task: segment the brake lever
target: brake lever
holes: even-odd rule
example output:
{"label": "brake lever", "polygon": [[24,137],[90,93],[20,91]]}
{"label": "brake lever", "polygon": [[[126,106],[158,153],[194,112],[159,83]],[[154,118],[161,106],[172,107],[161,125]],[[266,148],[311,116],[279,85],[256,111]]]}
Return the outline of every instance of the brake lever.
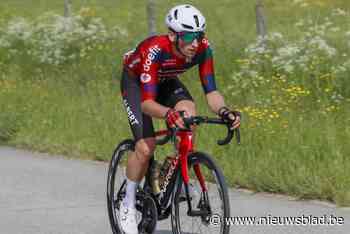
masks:
{"label": "brake lever", "polygon": [[237,144],[240,145],[241,141],[240,133],[240,129],[238,128],[234,130],[236,134],[236,136]]}
{"label": "brake lever", "polygon": [[185,130],[186,129],[190,130],[191,128],[191,124],[192,126],[193,122],[191,118],[183,118]]}

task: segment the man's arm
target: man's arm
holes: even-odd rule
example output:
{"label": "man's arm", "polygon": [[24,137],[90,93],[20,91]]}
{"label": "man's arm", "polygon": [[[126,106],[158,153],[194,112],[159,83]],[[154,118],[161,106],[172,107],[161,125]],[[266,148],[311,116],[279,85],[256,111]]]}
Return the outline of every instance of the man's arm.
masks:
{"label": "man's arm", "polygon": [[173,127],[177,126],[181,128],[184,128],[184,123],[181,116],[179,112],[174,109],[169,108],[162,105],[153,100],[146,100],[141,104],[142,112],[152,117],[163,119],[165,118],[168,126]]}
{"label": "man's arm", "polygon": [[[205,95],[206,96],[207,102],[211,110],[215,113],[221,116],[224,112],[225,111],[229,109],[227,109],[225,110],[226,104],[225,104],[223,96],[217,91],[213,91]],[[231,128],[234,129],[239,127],[240,125],[240,115],[234,114],[233,112],[229,112],[228,117],[232,120],[234,121]]]}
{"label": "man's arm", "polygon": [[207,39],[204,39],[202,42],[204,50],[201,57],[201,61],[199,64],[199,72],[202,85],[204,91],[206,95],[207,102],[211,110],[215,113],[222,117],[225,116],[233,121],[232,128],[236,128],[240,126],[240,116],[231,111],[227,108],[223,97],[217,89],[216,87],[214,71],[213,55]]}
{"label": "man's arm", "polygon": [[145,101],[141,104],[142,112],[152,117],[162,119],[166,116],[166,114],[169,110],[169,108],[162,105],[153,100],[150,99]]}
{"label": "man's arm", "polygon": [[221,95],[219,91],[213,91],[207,94],[206,95],[207,102],[210,108],[214,113],[219,114],[218,111],[219,113],[220,108],[226,106],[224,100],[223,96]]}

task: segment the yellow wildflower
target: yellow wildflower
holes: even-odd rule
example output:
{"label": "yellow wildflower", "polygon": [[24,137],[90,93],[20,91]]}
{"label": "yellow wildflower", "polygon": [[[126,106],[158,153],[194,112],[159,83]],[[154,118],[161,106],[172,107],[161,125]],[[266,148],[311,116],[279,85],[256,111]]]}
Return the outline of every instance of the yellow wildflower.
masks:
{"label": "yellow wildflower", "polygon": [[93,9],[89,7],[84,7],[80,9],[79,14],[83,17],[92,17],[96,16],[96,11]]}

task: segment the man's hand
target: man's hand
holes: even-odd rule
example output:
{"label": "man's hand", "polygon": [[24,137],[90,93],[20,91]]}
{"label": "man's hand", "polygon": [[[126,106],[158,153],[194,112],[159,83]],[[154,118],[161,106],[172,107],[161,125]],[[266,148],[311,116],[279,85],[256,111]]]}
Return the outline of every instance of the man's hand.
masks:
{"label": "man's hand", "polygon": [[175,110],[176,109],[169,109],[166,114],[165,119],[166,117],[166,122],[168,127],[173,128],[175,127],[184,128],[184,123],[180,112]]}
{"label": "man's hand", "polygon": [[226,120],[230,122],[231,123],[231,127],[230,129],[232,130],[240,127],[241,113],[237,111],[232,111],[230,110],[226,107],[221,107],[219,111],[219,116],[224,120]]}

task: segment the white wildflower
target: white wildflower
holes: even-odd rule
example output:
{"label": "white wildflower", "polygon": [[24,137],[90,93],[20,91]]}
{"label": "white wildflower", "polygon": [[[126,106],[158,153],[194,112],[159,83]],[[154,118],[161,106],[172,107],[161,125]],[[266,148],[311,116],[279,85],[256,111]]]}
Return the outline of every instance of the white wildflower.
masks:
{"label": "white wildflower", "polygon": [[329,27],[334,24],[332,23],[334,22],[329,21],[329,18],[328,21],[326,17],[326,23],[325,21],[324,25],[321,26],[325,27]]}
{"label": "white wildflower", "polygon": [[343,65],[345,68],[350,70],[350,60],[347,60]]}
{"label": "white wildflower", "polygon": [[288,73],[293,73],[294,69],[294,65],[293,67],[292,65],[287,63],[288,64],[286,64],[282,67],[283,69],[284,70]]}
{"label": "white wildflower", "polygon": [[296,27],[303,27],[305,23],[303,19],[302,19],[297,22],[295,24]]}
{"label": "white wildflower", "polygon": [[283,35],[281,33],[277,32],[274,32],[269,35],[269,40],[270,40],[274,41],[283,39]]}
{"label": "white wildflower", "polygon": [[332,12],[332,15],[335,16],[346,16],[347,14],[348,13],[344,10],[340,8],[336,8],[338,9],[334,9]]}
{"label": "white wildflower", "polygon": [[277,50],[278,55],[282,57],[292,57],[299,53],[300,52],[300,48],[296,45],[287,45],[287,46],[280,48]]}
{"label": "white wildflower", "polygon": [[253,70],[249,70],[251,71],[248,71],[248,77],[249,75],[252,79],[253,78],[258,76],[258,72]]}
{"label": "white wildflower", "polygon": [[295,62],[303,71],[307,71],[308,69],[307,65],[310,61],[311,59],[310,57],[305,55],[300,55],[302,56],[297,57],[295,61]]}
{"label": "white wildflower", "polygon": [[317,47],[320,50],[325,52],[329,57],[333,57],[337,52],[336,49],[328,45],[326,41],[320,37],[318,36],[316,36],[309,41],[309,45]]}
{"label": "white wildflower", "polygon": [[[116,37],[118,33],[108,33],[106,28],[101,19],[97,18],[89,18],[89,21],[84,21],[83,17],[74,15],[70,17],[65,17],[52,13],[47,13],[38,18],[33,24],[32,33],[30,37],[31,49],[31,56],[36,59],[41,63],[56,65],[78,58],[84,47],[92,48],[101,43],[104,43],[107,39]],[[20,32],[24,30],[16,30]],[[23,23],[19,25],[25,25]],[[16,29],[16,27],[12,27],[12,28]]]}
{"label": "white wildflower", "polygon": [[264,45],[259,43],[258,41],[258,43],[249,45],[245,50],[245,53],[250,54],[261,54],[265,53],[266,49]]}
{"label": "white wildflower", "polygon": [[0,36],[0,48],[7,48],[11,47],[11,43],[7,40],[5,38],[1,38]]}
{"label": "white wildflower", "polygon": [[23,18],[14,18],[8,23],[6,31],[7,36],[12,37],[15,39],[23,40],[24,41],[30,38],[32,34],[32,29],[30,23],[28,22]]}
{"label": "white wildflower", "polygon": [[17,49],[10,49],[9,52],[10,54],[15,55],[19,52],[18,51]]}
{"label": "white wildflower", "polygon": [[338,27],[332,27],[334,28],[330,28],[330,31],[336,33],[334,32],[339,32],[340,30],[340,28]]}
{"label": "white wildflower", "polygon": [[339,103],[343,101],[344,99],[344,97],[340,94],[336,92],[333,92],[332,96],[331,97],[331,98],[334,102]]}
{"label": "white wildflower", "polygon": [[297,5],[304,2],[304,0],[293,0],[293,4],[296,5]]}
{"label": "white wildflower", "polygon": [[335,70],[336,73],[343,73],[347,71],[347,68],[345,66],[341,65],[340,65],[336,67]]}

